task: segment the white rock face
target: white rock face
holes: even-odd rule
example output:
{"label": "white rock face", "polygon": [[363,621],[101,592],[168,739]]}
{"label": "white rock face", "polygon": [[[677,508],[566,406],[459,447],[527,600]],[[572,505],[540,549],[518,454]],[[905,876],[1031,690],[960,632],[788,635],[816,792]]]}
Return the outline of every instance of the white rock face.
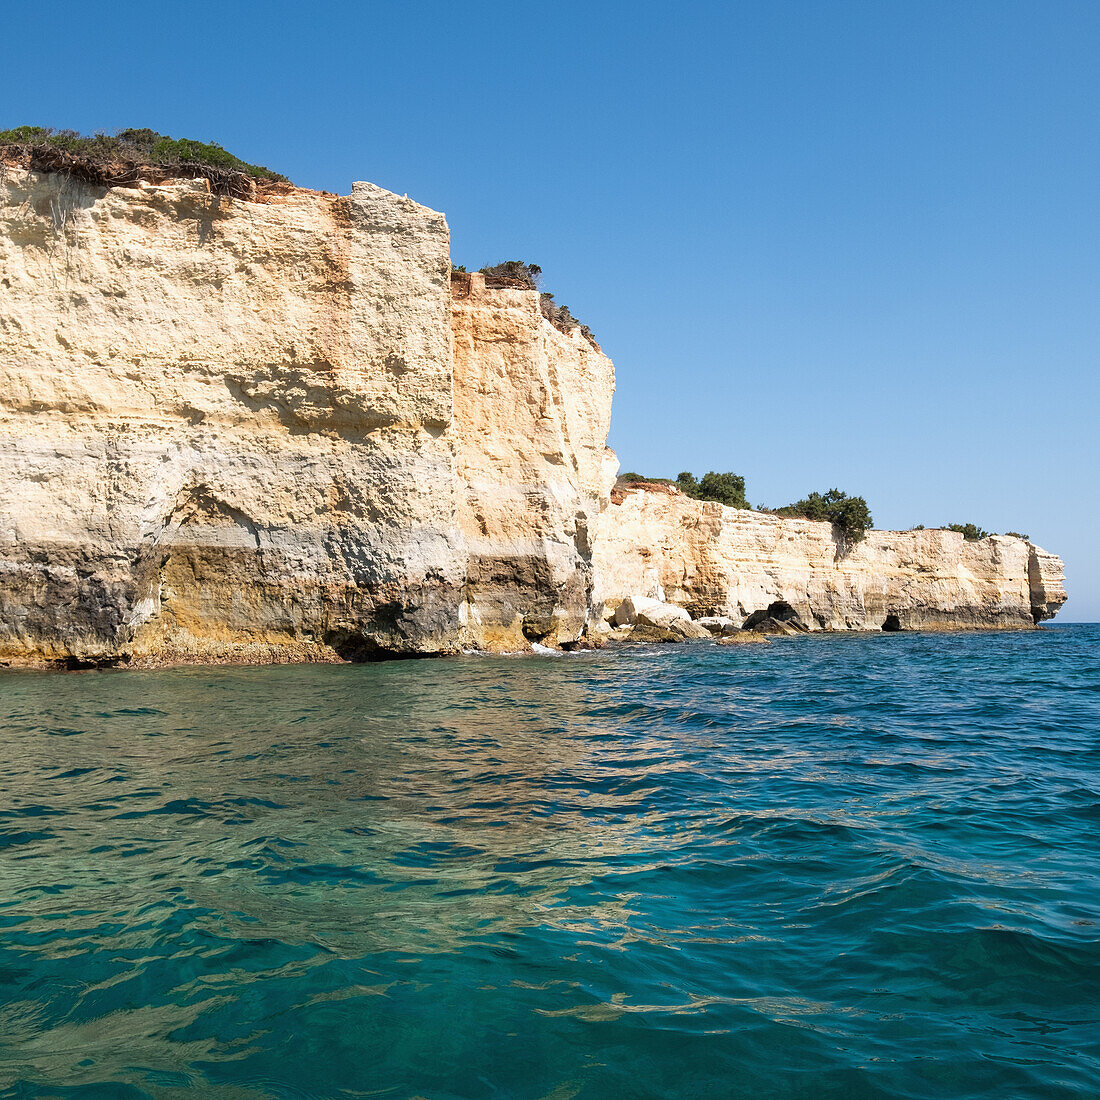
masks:
{"label": "white rock face", "polygon": [[653,601],[646,601],[640,606],[636,606],[635,623],[669,630],[676,622],[691,622],[691,615],[682,608],[670,604]]}
{"label": "white rock face", "polygon": [[614,626],[618,627],[630,625],[634,625],[637,621],[639,611],[658,608],[662,606],[661,602],[651,597],[634,595],[625,597],[618,605],[614,611],[611,620]]}
{"label": "white rock face", "polygon": [[595,545],[596,595],[609,613],[630,594],[651,587],[655,574],[671,603],[686,608],[696,617],[724,616],[739,625],[754,612],[765,612],[775,604],[787,604],[803,625],[813,630],[945,629],[1030,626],[1053,615],[1066,599],[1061,560],[1024,540],[1005,535],[967,543],[959,533],[942,530],[898,532],[871,531],[850,550],[837,541],[832,525],[698,502],[669,487],[616,490]]}

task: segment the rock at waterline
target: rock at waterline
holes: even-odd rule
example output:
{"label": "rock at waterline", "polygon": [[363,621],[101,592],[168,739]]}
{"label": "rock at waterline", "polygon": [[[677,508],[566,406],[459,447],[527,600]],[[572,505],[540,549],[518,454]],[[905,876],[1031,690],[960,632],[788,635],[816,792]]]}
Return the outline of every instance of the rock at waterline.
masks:
{"label": "rock at waterline", "polygon": [[671,632],[689,640],[711,639],[714,635],[704,626],[688,618],[676,618],[667,626]]}
{"label": "rock at waterline", "polygon": [[646,597],[632,596],[626,598],[615,612],[614,621],[615,625],[644,625],[669,630],[674,622],[691,622],[690,614],[684,609]]}
{"label": "rock at waterline", "polygon": [[704,627],[713,635],[726,636],[737,632],[739,628],[735,621],[725,616],[705,616],[695,621],[700,625]]}
{"label": "rock at waterline", "polygon": [[796,625],[791,622],[779,620],[771,617],[766,617],[755,622],[750,626],[744,627],[742,633],[754,633],[762,635],[796,635],[807,633],[807,629],[800,625]]}

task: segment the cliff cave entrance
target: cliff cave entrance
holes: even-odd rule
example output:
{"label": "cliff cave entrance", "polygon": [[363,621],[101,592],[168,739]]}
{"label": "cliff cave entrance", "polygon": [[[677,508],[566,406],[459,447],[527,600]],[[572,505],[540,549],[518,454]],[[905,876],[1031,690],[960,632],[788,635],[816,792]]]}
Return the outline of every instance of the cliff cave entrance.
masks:
{"label": "cliff cave entrance", "polygon": [[887,615],[881,629],[885,632],[898,632],[902,629],[898,615],[893,613]]}
{"label": "cliff cave entrance", "polygon": [[765,610],[755,610],[745,619],[742,625],[742,630],[753,630],[759,625],[769,620],[793,625],[805,629],[798,613],[787,601],[773,601]]}

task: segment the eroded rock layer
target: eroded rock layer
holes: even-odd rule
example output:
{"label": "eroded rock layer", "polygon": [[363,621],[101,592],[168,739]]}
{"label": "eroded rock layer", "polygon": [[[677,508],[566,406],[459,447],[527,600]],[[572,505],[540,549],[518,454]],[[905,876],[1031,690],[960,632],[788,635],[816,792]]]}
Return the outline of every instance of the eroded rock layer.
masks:
{"label": "eroded rock layer", "polygon": [[725,615],[740,625],[753,615],[791,617],[810,630],[1022,628],[1052,617],[1065,600],[1062,560],[1023,539],[1000,535],[970,543],[959,533],[944,530],[870,531],[855,546],[847,546],[831,524],[736,509],[691,499],[669,485],[617,490],[594,546],[597,596],[607,614],[629,595],[658,595],[698,616]]}

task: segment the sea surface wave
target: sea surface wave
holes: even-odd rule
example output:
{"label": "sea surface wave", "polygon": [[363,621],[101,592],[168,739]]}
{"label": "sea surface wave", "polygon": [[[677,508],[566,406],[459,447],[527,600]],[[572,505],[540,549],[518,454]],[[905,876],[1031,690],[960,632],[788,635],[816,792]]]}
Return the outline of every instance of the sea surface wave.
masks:
{"label": "sea surface wave", "polygon": [[746,648],[693,644],[523,659],[471,658],[332,667],[204,668],[85,674],[0,673],[0,1097],[512,1097],[539,1100],[670,1097],[1062,1097],[1100,1096],[1100,626],[1067,626],[1026,633],[801,637]]}

